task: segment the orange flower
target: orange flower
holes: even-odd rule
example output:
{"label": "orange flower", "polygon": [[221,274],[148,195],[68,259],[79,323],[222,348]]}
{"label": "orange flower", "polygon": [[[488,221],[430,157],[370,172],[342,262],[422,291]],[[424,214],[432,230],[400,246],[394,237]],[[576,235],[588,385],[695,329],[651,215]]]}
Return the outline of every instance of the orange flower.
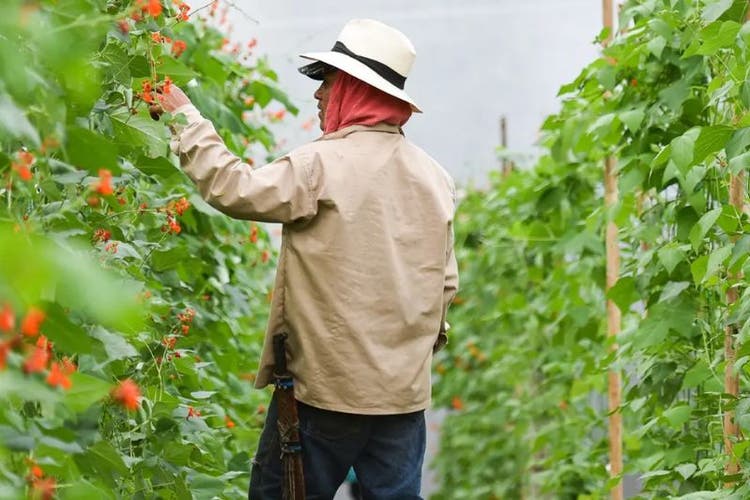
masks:
{"label": "orange flower", "polygon": [[32,488],[31,497],[35,500],[52,500],[55,495],[55,491],[57,486],[55,478],[51,477],[40,478],[32,482]]}
{"label": "orange flower", "polygon": [[67,357],[64,357],[61,365],[63,374],[68,375],[69,375],[76,372],[77,371],[77,367],[75,363]]}
{"label": "orange flower", "polygon": [[130,30],[130,26],[127,20],[123,19],[117,20],[117,24],[118,28],[122,34],[128,34]]}
{"label": "orange flower", "polygon": [[28,374],[41,372],[45,370],[50,356],[48,348],[37,346],[29,357],[25,361],[23,367],[24,372]]}
{"label": "orange flower", "polygon": [[171,90],[172,83],[173,83],[169,76],[165,76],[163,84],[162,92],[165,94],[170,94]]}
{"label": "orange flower", "polygon": [[172,49],[172,54],[176,57],[178,57],[186,50],[187,46],[186,42],[182,40],[176,40],[173,42]]}
{"label": "orange flower", "polygon": [[99,169],[99,182],[95,185],[95,189],[99,194],[106,195],[104,196],[113,194],[113,189],[111,184],[112,176],[111,172],[107,169]]}
{"label": "orange flower", "polygon": [[178,215],[183,215],[186,210],[190,207],[190,203],[184,197],[174,203],[174,208]]}
{"label": "orange flower", "polygon": [[130,379],[122,380],[117,387],[112,390],[111,395],[113,399],[130,411],[135,411],[139,406],[139,399],[141,395],[138,385]]}
{"label": "orange flower", "polygon": [[253,223],[251,227],[250,242],[253,243],[257,243],[258,239],[258,226],[254,224]]}
{"label": "orange flower", "polygon": [[94,231],[93,238],[94,242],[96,242],[100,241],[105,243],[108,242],[111,237],[111,232],[107,230],[101,228]]}
{"label": "orange flower", "polygon": [[163,40],[163,39],[162,35],[158,32],[152,32],[150,35],[153,42],[157,43],[161,43]]}
{"label": "orange flower", "polygon": [[49,385],[53,387],[63,387],[66,391],[72,387],[72,382],[65,373],[65,369],[63,365],[57,362],[53,362],[50,369],[50,372],[46,380]]}
{"label": "orange flower", "polygon": [[155,18],[161,15],[162,11],[162,6],[160,0],[149,0],[146,9],[151,16]]}
{"label": "orange flower", "polygon": [[0,331],[4,331],[6,332],[12,330],[15,326],[15,316],[9,304],[6,303],[0,311]]}
{"label": "orange flower", "polygon": [[11,349],[11,342],[8,341],[0,343],[0,370],[5,370],[7,361],[7,356]]}
{"label": "orange flower", "polygon": [[24,335],[31,336],[35,336],[39,334],[39,329],[46,316],[44,312],[37,308],[31,307],[27,313],[21,325],[21,330]]}
{"label": "orange flower", "polygon": [[451,406],[456,410],[460,411],[464,409],[464,404],[462,400],[457,396],[453,396],[451,403]]}
{"label": "orange flower", "polygon": [[225,423],[227,428],[231,428],[230,429],[235,427],[235,424],[228,415],[225,415]]}
{"label": "orange flower", "polygon": [[270,255],[271,254],[267,251],[269,250],[264,250],[261,254],[261,259],[262,263],[264,263],[268,262]]}
{"label": "orange flower", "polygon": [[33,464],[30,469],[29,475],[31,479],[36,478],[38,478],[36,479],[43,477],[43,470],[38,465],[34,464]]}
{"label": "orange flower", "polygon": [[186,418],[188,419],[192,417],[200,417],[202,413],[191,406],[188,406],[188,414]]}

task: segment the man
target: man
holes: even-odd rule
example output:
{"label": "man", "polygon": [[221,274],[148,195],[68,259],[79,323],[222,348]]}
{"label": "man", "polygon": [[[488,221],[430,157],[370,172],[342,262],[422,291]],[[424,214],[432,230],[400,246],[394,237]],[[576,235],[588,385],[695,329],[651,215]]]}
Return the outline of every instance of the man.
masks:
{"label": "man", "polygon": [[[273,359],[271,337],[288,331],[288,367],[294,378],[298,406],[307,498],[332,498],[352,466],[356,472],[364,498],[389,499],[418,498],[425,445],[424,411],[430,404],[430,368],[433,352],[445,343],[445,313],[457,289],[457,268],[453,250],[452,224],[456,201],[453,180],[432,158],[404,138],[401,127],[418,108],[403,89],[416,54],[411,43],[402,33],[375,20],[353,20],[345,25],[332,51],[302,55],[314,62],[300,68],[301,73],[323,82],[315,93],[324,136],[254,170],[229,152],[216,132],[178,88],[163,97],[164,110],[187,117],[187,125],[176,131],[175,146],[183,167],[208,203],[234,218],[283,223],[281,250],[265,343],[256,384],[260,388],[272,382]],[[279,499],[282,472],[275,406],[273,399],[252,466],[250,499]]]}

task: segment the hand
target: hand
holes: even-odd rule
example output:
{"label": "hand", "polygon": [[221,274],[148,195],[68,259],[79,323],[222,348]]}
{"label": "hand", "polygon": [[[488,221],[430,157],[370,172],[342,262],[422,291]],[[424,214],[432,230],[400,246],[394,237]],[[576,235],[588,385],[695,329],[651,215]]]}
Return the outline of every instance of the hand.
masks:
{"label": "hand", "polygon": [[187,104],[191,104],[190,100],[184,92],[180,88],[175,85],[170,86],[169,93],[161,93],[157,94],[157,98],[164,111],[172,113],[180,107]]}

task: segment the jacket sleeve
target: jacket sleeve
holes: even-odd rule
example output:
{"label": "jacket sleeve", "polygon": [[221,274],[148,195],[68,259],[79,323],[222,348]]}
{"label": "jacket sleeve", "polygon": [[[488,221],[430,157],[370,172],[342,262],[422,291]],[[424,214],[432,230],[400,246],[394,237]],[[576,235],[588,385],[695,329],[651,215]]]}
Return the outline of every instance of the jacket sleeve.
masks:
{"label": "jacket sleeve", "polygon": [[[457,293],[459,284],[458,267],[454,249],[454,233],[452,222],[449,227],[449,233],[447,253],[443,294],[443,302],[441,322],[438,337],[433,347],[433,352],[437,352],[443,348],[447,343],[447,332],[449,328],[446,318],[449,306],[453,300]],[[455,205],[455,191],[454,193],[454,207]]]}
{"label": "jacket sleeve", "polygon": [[189,124],[175,128],[176,137],[171,146],[179,157],[183,170],[195,182],[202,197],[213,207],[234,218],[271,222],[287,223],[311,218],[316,214],[317,206],[313,192],[313,162],[304,154],[286,155],[265,166],[253,168],[229,151],[211,122],[202,117],[196,108],[189,104],[175,111],[186,115]]}

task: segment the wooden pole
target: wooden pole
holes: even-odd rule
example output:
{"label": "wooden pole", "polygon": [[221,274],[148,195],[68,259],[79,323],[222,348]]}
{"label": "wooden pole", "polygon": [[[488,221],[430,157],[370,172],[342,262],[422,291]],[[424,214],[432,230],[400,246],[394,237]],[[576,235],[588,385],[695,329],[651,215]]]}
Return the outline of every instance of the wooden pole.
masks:
{"label": "wooden pole", "polygon": [[[736,344],[737,330],[736,325],[726,325],[725,330],[724,348],[725,356],[724,392],[735,397],[739,397],[739,376],[735,370],[736,355],[738,348]],[[734,411],[726,410],[723,416],[723,437],[727,459],[724,472],[728,475],[737,474],[740,470],[738,461],[734,455],[734,443],[741,438],[740,428],[735,418]],[[729,202],[741,213],[745,211],[746,179],[744,171],[730,177]],[[726,293],[727,304],[730,306],[738,300],[738,293],[737,288],[733,286],[728,289]],[[745,16],[746,21],[750,21],[750,3],[749,1]],[[742,277],[740,272],[729,276],[731,281]],[[730,487],[734,485],[734,481],[728,481],[725,486]]]}
{"label": "wooden pole", "polygon": [[[501,145],[503,148],[504,152],[507,152],[508,141],[507,134],[507,121],[506,116],[502,115],[500,119],[500,133]],[[507,176],[511,173],[512,169],[512,163],[507,157],[503,157],[501,164],[503,178]]]}
{"label": "wooden pole", "polygon": [[[610,477],[620,477],[623,471],[622,440],[622,416],[620,412],[621,400],[621,375],[619,370],[610,369],[608,375],[609,442],[610,468]],[[618,281],[620,269],[620,260],[618,226],[612,221],[608,221],[606,229],[606,289],[608,290]],[[618,192],[616,168],[616,161],[614,157],[608,157],[605,161],[604,183],[605,187],[605,206],[608,210],[618,202]],[[608,334],[610,338],[615,339],[621,330],[621,312],[614,302],[608,299],[606,305],[607,314]],[[603,42],[605,48],[611,40],[614,25],[612,0],[603,0],[603,24],[605,28],[609,28],[609,34]],[[612,500],[622,500],[624,495],[623,484],[620,479],[612,488],[610,495]],[[611,350],[617,351],[617,342],[613,340]]]}

